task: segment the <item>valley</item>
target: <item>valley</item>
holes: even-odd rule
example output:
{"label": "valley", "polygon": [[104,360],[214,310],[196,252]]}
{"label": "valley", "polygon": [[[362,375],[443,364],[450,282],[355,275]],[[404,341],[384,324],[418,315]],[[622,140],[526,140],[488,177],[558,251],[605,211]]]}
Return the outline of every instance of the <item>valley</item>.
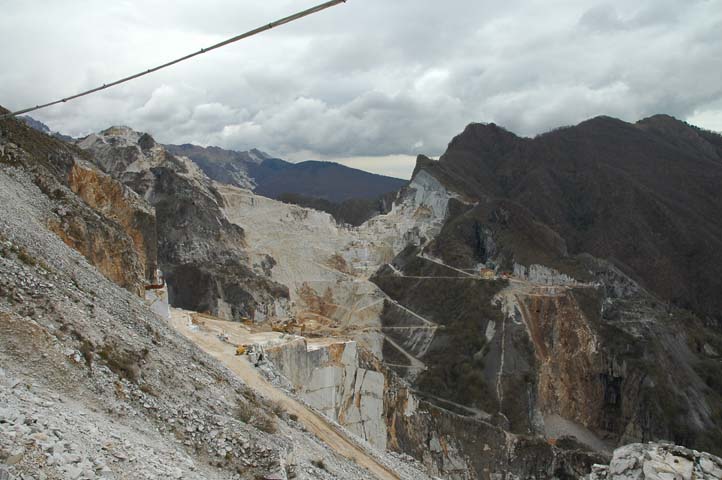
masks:
{"label": "valley", "polygon": [[[388,209],[357,225],[339,222],[332,214],[262,196],[245,185],[222,183],[209,177],[191,158],[174,154],[147,134],[116,126],[69,144],[11,121],[1,123],[3,200],[14,209],[3,216],[4,265],[25,276],[3,276],[1,312],[9,335],[4,336],[6,376],[29,378],[61,396],[72,395],[67,386],[48,384],[43,371],[58,369],[114,408],[97,413],[124,422],[124,428],[175,436],[168,444],[203,467],[203,478],[221,478],[229,470],[237,478],[378,478],[411,479],[582,478],[614,461],[621,446],[666,439],[718,454],[720,396],[712,379],[722,347],[713,317],[701,317],[709,303],[688,310],[665,298],[663,289],[630,266],[571,247],[581,239],[546,218],[544,196],[534,208],[487,185],[488,177],[469,170],[470,154],[503,172],[506,159],[475,152],[499,133],[496,126],[473,126],[455,140],[439,162],[420,157],[411,181],[397,192]],[[22,355],[46,350],[40,339],[67,353],[58,366],[25,367]],[[26,279],[48,274],[63,286],[49,299],[27,291]],[[235,429],[264,447],[256,453],[216,427]],[[56,468],[97,474],[90,460],[77,466],[70,459]],[[103,461],[109,473],[123,479],[122,463]],[[28,469],[36,457],[24,452],[14,469]],[[178,415],[200,424],[177,427]],[[16,419],[3,423],[22,431]],[[7,452],[21,451],[11,442]],[[32,444],[41,452],[44,440]]]}

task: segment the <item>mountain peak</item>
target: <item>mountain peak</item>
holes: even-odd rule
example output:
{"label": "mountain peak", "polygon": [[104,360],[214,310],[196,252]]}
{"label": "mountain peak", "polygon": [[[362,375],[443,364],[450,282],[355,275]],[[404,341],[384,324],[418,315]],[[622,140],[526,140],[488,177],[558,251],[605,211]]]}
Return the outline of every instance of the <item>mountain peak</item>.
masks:
{"label": "mountain peak", "polygon": [[127,126],[112,126],[94,135],[108,139],[114,139],[117,141],[124,141],[130,144],[136,144],[143,135],[148,135],[141,132],[137,131]]}
{"label": "mountain peak", "polygon": [[492,123],[473,123],[468,125],[462,133],[454,138],[449,145],[449,150],[469,150],[479,154],[496,156],[500,154],[520,143],[524,139],[496,124]]}
{"label": "mountain peak", "polygon": [[438,162],[424,155],[418,155],[417,157],[416,164],[414,170],[412,174],[412,178],[414,177],[422,170],[428,169],[434,167],[432,166]]}
{"label": "mountain peak", "polygon": [[718,161],[722,160],[722,136],[713,132],[708,132],[669,115],[660,114],[643,119],[637,122],[635,126],[645,131],[656,134],[665,138],[667,142],[671,143],[680,149],[690,151],[695,151],[699,156]]}
{"label": "mountain peak", "polygon": [[46,134],[52,134],[51,129],[45,124],[31,117],[27,116],[22,116],[17,118],[22,121],[32,128]]}
{"label": "mountain peak", "polygon": [[272,158],[270,155],[262,151],[255,148],[254,148],[249,151],[248,152],[249,157],[254,160],[260,163],[261,163],[266,160]]}

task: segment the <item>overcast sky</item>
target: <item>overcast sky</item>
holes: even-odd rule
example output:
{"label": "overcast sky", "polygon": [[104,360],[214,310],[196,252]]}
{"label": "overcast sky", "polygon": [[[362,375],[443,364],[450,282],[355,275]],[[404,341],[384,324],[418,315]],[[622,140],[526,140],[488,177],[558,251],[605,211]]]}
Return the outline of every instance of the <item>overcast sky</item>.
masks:
{"label": "overcast sky", "polygon": [[[436,157],[444,151],[448,142],[470,122],[496,122],[519,134],[531,135],[606,113],[632,122],[654,113],[667,113],[712,130],[722,131],[722,0],[640,0],[634,1],[524,0],[349,0],[346,4],[200,57],[145,78],[90,97],[32,114],[55,130],[78,137],[119,123],[147,132],[163,143],[194,143],[243,150],[255,147],[289,160],[327,159],[394,176],[409,177],[418,153]],[[114,0],[0,0],[0,104],[13,110],[59,98],[159,64],[315,4],[321,0]]]}

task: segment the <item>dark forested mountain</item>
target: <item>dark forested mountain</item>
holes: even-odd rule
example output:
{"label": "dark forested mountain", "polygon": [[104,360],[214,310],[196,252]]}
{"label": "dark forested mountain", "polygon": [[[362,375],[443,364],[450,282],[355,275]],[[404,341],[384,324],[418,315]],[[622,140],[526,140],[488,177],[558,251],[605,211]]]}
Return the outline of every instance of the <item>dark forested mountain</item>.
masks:
{"label": "dark forested mountain", "polygon": [[374,174],[330,162],[307,161],[301,163],[288,165],[263,178],[256,189],[256,193],[274,198],[287,193],[303,195],[327,200],[337,203],[352,199],[362,199],[375,198],[399,189],[407,183],[403,180]]}
{"label": "dark forested mountain", "polygon": [[[499,412],[512,433],[548,430],[558,416],[589,429],[600,442],[623,443],[664,439],[719,453],[722,438],[722,328],[722,137],[661,114],[632,124],[602,116],[532,138],[522,138],[494,124],[472,124],[453,140],[439,162],[420,156],[410,186],[429,198],[429,209],[437,204],[427,189],[452,192],[441,229],[395,257],[392,267],[379,268],[372,280],[402,308],[385,308],[381,320],[393,342],[384,343],[384,354],[426,395],[489,412]],[[410,364],[395,344],[428,367],[415,377],[407,374]],[[431,335],[407,313],[412,312],[445,327]],[[467,273],[476,271],[489,280],[480,286]],[[419,326],[409,334],[411,323]]]}
{"label": "dark forested mountain", "polygon": [[275,158],[255,149],[245,152],[238,152],[212,147],[207,148],[186,144],[166,146],[171,153],[188,157],[201,167],[205,174],[216,181],[251,189],[261,195],[325,211],[332,214],[338,221],[355,224],[361,223],[374,214],[381,212],[389,194],[395,192],[408,183],[404,180],[370,173],[331,162],[307,161],[296,164]]}
{"label": "dark forested mountain", "polygon": [[439,162],[425,162],[426,167],[471,198],[505,200],[526,213],[532,221],[544,224],[560,236],[570,254],[585,252],[611,261],[664,300],[694,311],[704,318],[722,320],[722,212],[722,136],[702,130],[668,116],[658,115],[633,124],[606,117],[595,118],[573,127],[559,129],[531,139],[519,137],[495,125],[473,124],[453,140]]}

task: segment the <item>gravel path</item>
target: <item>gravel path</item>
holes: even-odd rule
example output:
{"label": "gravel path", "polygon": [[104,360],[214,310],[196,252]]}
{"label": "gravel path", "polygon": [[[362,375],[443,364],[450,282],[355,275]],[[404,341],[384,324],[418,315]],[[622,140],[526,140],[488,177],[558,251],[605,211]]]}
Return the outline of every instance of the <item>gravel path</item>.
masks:
{"label": "gravel path", "polygon": [[246,356],[236,356],[234,345],[222,341],[212,332],[204,331],[200,329],[189,329],[185,320],[175,317],[172,323],[177,330],[192,341],[206,352],[221,362],[248,385],[264,397],[280,405],[290,414],[296,416],[303,425],[336,452],[368,470],[377,478],[383,480],[400,480],[400,477],[369,455],[353,441],[345,436],[342,431],[334,426],[324,417],[305,406],[268,382],[258,372],[248,361]]}

